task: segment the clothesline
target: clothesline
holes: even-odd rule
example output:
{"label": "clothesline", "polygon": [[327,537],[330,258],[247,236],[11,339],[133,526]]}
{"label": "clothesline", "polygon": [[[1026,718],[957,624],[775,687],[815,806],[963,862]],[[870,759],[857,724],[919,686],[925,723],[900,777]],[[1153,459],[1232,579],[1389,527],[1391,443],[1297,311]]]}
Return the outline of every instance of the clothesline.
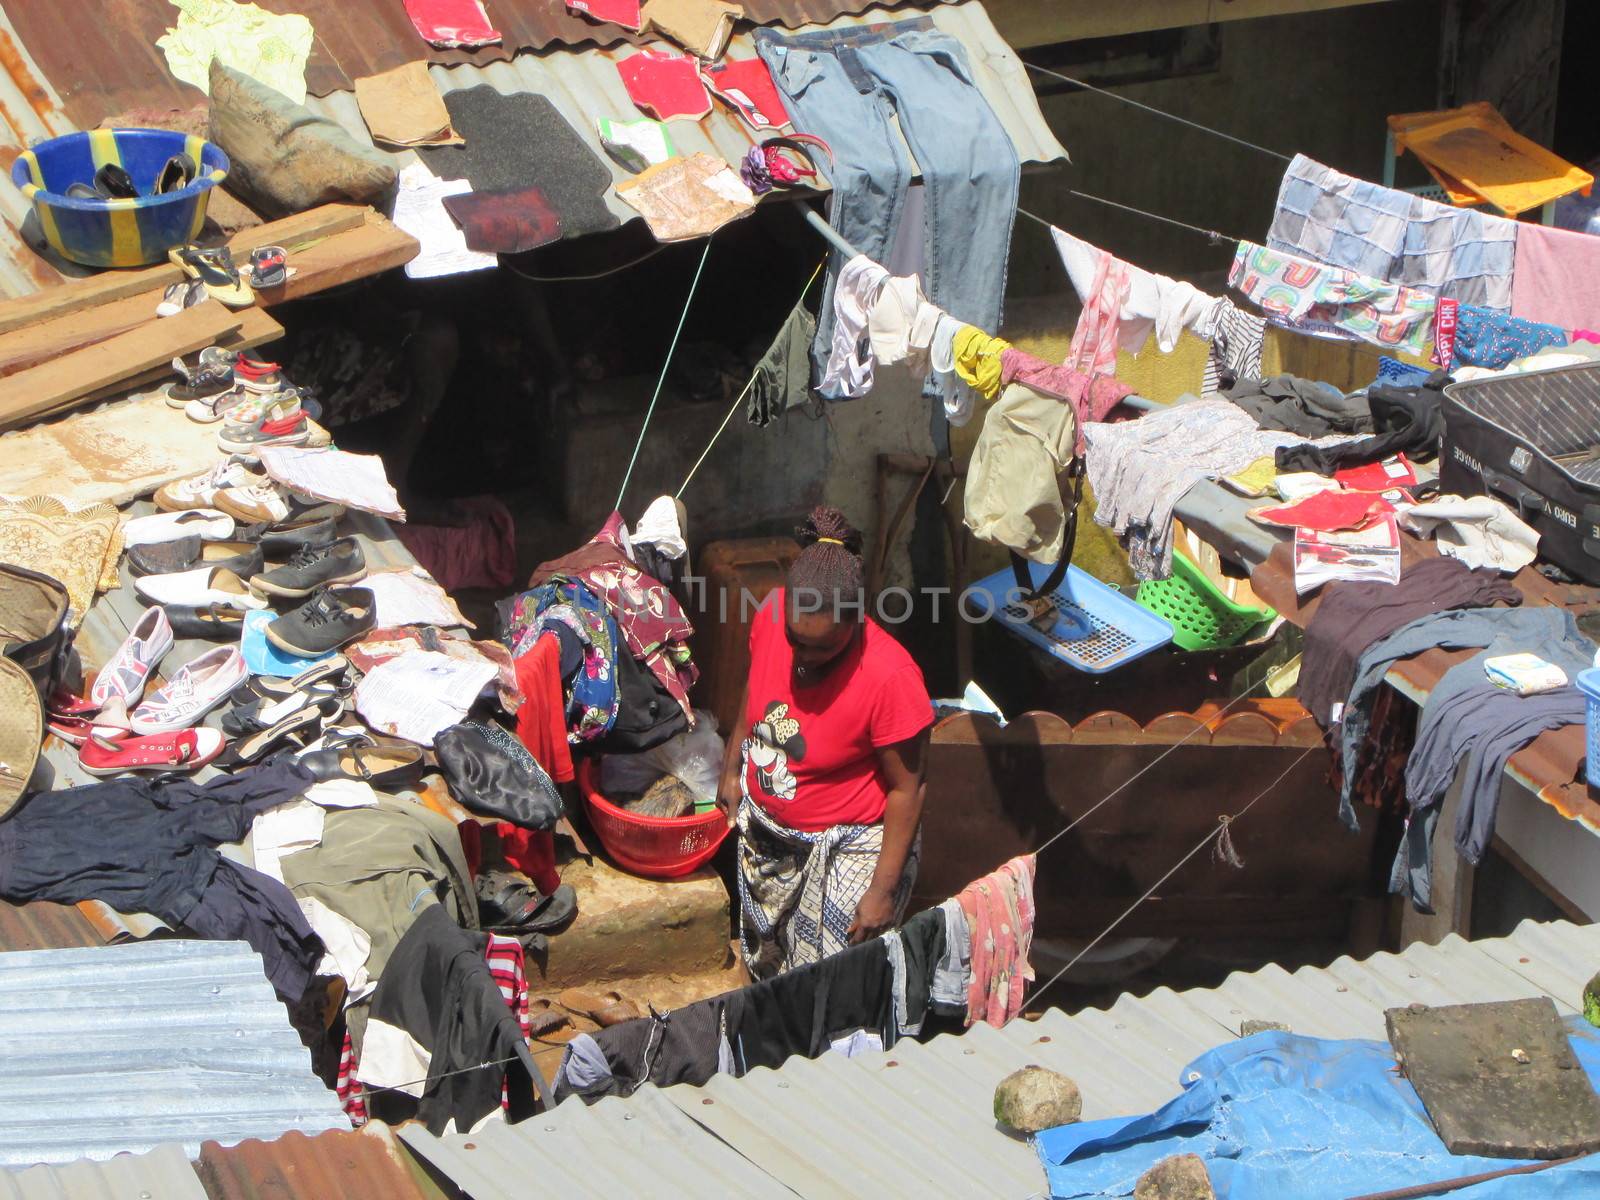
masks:
{"label": "clothesline", "polygon": [[[1074,189],[1065,189],[1067,194],[1199,234],[1215,244],[1248,240],[1194,225],[1129,205]],[[1048,228],[1055,228],[1054,223],[1028,210],[1018,207],[1016,212]]]}
{"label": "clothesline", "polygon": [[1220,838],[1231,837],[1230,826],[1245,815],[1262,799],[1270,793],[1315,750],[1321,748],[1319,744],[1306,747],[1278,776],[1235,813],[1219,815],[1217,826],[1206,834],[1148,889],[1076,954],[1068,963],[1032,992],[1029,1000],[1036,1003],[1045,992],[1062,978],[1108,936],[1141,905],[1150,899],[1164,884],[1205,847]]}
{"label": "clothesline", "polygon": [[1291,157],[1222,131],[1071,77],[1061,73],[1024,60],[1024,65],[1037,72],[1086,90],[1091,91],[1168,120],[1185,125],[1285,162],[1291,161]]}

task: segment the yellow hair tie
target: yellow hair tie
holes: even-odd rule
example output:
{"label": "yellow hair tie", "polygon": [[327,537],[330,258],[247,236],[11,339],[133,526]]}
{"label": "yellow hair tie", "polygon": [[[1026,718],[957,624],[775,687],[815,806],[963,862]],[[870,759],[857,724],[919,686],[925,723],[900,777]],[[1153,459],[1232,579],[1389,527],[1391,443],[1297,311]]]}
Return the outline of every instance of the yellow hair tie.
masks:
{"label": "yellow hair tie", "polygon": [[844,546],[845,542],[839,539],[830,537],[819,537],[815,540],[820,544],[824,543]]}

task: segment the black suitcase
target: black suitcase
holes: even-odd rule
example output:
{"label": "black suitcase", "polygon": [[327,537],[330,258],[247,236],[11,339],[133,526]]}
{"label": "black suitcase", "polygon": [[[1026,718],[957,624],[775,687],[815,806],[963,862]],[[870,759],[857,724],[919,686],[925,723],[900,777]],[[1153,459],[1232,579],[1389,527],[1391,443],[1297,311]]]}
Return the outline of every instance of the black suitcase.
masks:
{"label": "black suitcase", "polygon": [[1600,362],[1570,367],[1448,384],[1443,405],[1444,431],[1440,476],[1442,492],[1465,495],[1488,494],[1503,501],[1540,534],[1539,555],[1587,582],[1600,584]]}

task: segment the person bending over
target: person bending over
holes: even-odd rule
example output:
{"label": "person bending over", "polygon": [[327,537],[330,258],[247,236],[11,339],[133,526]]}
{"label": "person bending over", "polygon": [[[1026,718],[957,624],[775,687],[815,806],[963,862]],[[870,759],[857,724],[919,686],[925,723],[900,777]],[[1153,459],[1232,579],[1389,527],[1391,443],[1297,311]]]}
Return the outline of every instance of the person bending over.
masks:
{"label": "person bending over", "polygon": [[718,800],[736,827],[741,945],[746,967],[757,980],[809,963],[895,927],[903,917],[917,869],[923,796],[922,758],[933,711],[922,673],[907,651],[867,613],[859,535],[836,508],[818,507],[796,534],[802,546],[783,587],[772,591],[756,614],[750,634],[750,669],[740,710],[743,729],[730,732]]}

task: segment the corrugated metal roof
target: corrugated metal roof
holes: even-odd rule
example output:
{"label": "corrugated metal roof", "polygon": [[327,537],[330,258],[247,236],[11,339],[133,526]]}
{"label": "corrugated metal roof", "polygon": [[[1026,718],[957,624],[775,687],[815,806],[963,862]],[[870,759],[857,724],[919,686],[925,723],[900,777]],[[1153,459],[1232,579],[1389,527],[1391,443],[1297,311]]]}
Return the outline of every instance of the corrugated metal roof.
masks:
{"label": "corrugated metal roof", "polygon": [[260,957],[243,942],[156,940],[131,945],[0,954],[0,1164],[14,1166],[107,1158],[174,1142],[194,1157],[206,1139],[230,1144],[249,1137],[275,1137],[292,1129],[315,1132],[349,1127],[335,1095],[311,1073],[309,1056],[265,977]]}
{"label": "corrugated metal roof", "polygon": [[559,1197],[688,1196],[792,1199],[793,1193],[759,1166],[707,1134],[657,1089],[649,1088],[626,1100],[606,1099],[590,1107],[573,1101],[514,1126],[493,1124],[469,1135],[436,1137],[414,1123],[396,1131],[407,1146],[434,1167],[473,1200],[523,1200],[535,1180],[541,1193]]}
{"label": "corrugated metal roof", "polygon": [[[600,117],[621,118],[638,115],[617,71],[618,62],[636,52],[630,45],[615,48],[520,56],[513,61],[478,66],[432,67],[429,71],[441,92],[488,85],[505,94],[532,93],[546,96],[612,172],[614,183],[633,177],[603,152],[596,127]],[[943,5],[926,14],[936,27],[967,46],[978,87],[1010,136],[1023,163],[1043,163],[1066,159],[1067,152],[1046,124],[1022,63],[997,31],[980,0]],[[698,121],[679,120],[667,123],[679,155],[705,152],[737,164],[756,140],[747,125],[727,106],[716,100],[710,114]],[[371,139],[352,92],[308,99],[308,107],[338,122],[357,139],[370,144]],[[835,29],[922,15],[912,11],[842,16],[819,28]],[[740,59],[757,57],[752,34],[746,30],[733,37],[726,58]],[[606,194],[607,205],[623,222],[640,219],[637,211],[619,199],[613,189]],[[417,155],[407,150],[395,156],[399,162],[413,161]]]}
{"label": "corrugated metal roof", "polygon": [[386,1125],[374,1120],[358,1131],[332,1131],[309,1137],[295,1131],[273,1141],[250,1139],[229,1148],[207,1141],[194,1167],[210,1200],[332,1200],[339,1197],[372,1197],[384,1200],[437,1200],[441,1192],[419,1181],[415,1166]]}
{"label": "corrugated metal roof", "polygon": [[[1383,1009],[1418,1002],[1431,1005],[1550,996],[1564,1014],[1580,1010],[1582,989],[1600,955],[1600,926],[1526,921],[1507,938],[1469,942],[1452,935],[1439,944],[1288,972],[1276,966],[1232,975],[1216,988],[1120,997],[1109,1009],[1066,1014],[1057,1008],[997,1030],[985,1025],[854,1060],[827,1053],[817,1060],[792,1059],[777,1070],[758,1069],[741,1078],[716,1077],[704,1087],[645,1088],[626,1100],[608,1100],[587,1109],[577,1099],[487,1140],[481,1135],[436,1139],[405,1129],[401,1137],[476,1200],[520,1196],[519,1182],[558,1168],[565,1200],[619,1195],[623,1153],[647,1154],[654,1180],[696,1179],[703,1158],[715,1157],[717,1176],[701,1178],[696,1194],[743,1194],[717,1185],[731,1151],[799,1197],[1032,1197],[1046,1195],[1044,1176],[1031,1146],[998,1130],[991,1111],[992,1089],[1006,1074],[1032,1063],[1069,1074],[1082,1088],[1085,1120],[1150,1111],[1176,1095],[1181,1068],[1200,1054],[1238,1034],[1243,1021],[1254,1018],[1286,1022],[1296,1033],[1329,1038],[1384,1038]],[[636,1134],[615,1135],[644,1120],[676,1131],[642,1146]],[[663,1113],[667,1103],[694,1123],[698,1137]]]}
{"label": "corrugated metal roof", "polygon": [[[83,127],[91,127],[108,117],[133,107],[189,107],[204,99],[198,90],[174,79],[156,42],[176,21],[177,12],[167,0],[129,0],[85,6],[53,0],[4,0],[12,22],[43,68],[32,77],[52,82],[66,99],[67,112]],[[561,0],[487,0],[488,13],[504,44],[475,51],[439,50],[424,44],[399,0],[353,3],[349,0],[258,0],[269,11],[302,13],[310,19],[316,36],[305,77],[313,96],[350,89],[354,79],[419,59],[446,65],[483,65],[506,60],[525,50],[615,45],[640,39],[622,28],[568,12]],[[883,0],[742,0],[749,23],[795,28],[886,5]],[[946,0],[899,0],[899,4],[926,7]]]}
{"label": "corrugated metal roof", "polygon": [[[514,60],[475,65],[431,67],[432,76],[442,92],[485,85],[506,93],[545,94],[612,172],[615,183],[630,175],[603,153],[598,140],[597,119],[638,115],[617,73],[617,60],[635,52],[629,45],[614,48],[518,55]],[[1040,163],[1066,159],[1066,152],[1045,121],[1020,61],[996,30],[979,0],[940,4],[928,14],[936,26],[967,45],[979,87],[1011,137],[1023,162]],[[0,167],[8,170],[11,159],[29,140],[74,129],[61,110],[61,103],[0,11],[0,61],[7,67],[0,79]],[[0,296],[17,297],[61,281],[62,275],[24,243],[18,231],[28,209],[15,189],[0,181]],[[753,142],[744,121],[719,101],[703,120],[669,123],[679,153],[708,152],[736,164]],[[335,120],[361,142],[371,142],[352,92],[338,90],[320,99],[311,97],[307,106]],[[918,15],[914,3],[893,11],[841,16],[823,27],[835,28]],[[147,86],[156,74],[166,79],[165,63],[140,66],[145,89],[130,103],[154,107],[163,102]],[[728,54],[735,59],[755,56],[752,34],[747,29],[734,36]],[[611,191],[606,198],[609,207],[624,223],[640,217]],[[35,16],[54,7],[36,0],[23,6],[8,0],[13,10]],[[769,0],[795,10],[823,7],[819,0]],[[29,88],[40,93],[34,105],[22,104],[19,95]],[[394,156],[401,164],[417,157],[407,150]],[[849,4],[832,4],[829,8],[851,13]],[[63,93],[74,98],[80,85],[76,82]],[[173,103],[193,104],[198,93]],[[5,54],[6,42],[17,49],[17,55]]]}
{"label": "corrugated metal roof", "polygon": [[61,1166],[38,1166],[19,1171],[0,1171],[0,1200],[209,1200],[182,1148],[169,1144],[142,1155],[121,1155],[104,1162],[83,1161]]}

